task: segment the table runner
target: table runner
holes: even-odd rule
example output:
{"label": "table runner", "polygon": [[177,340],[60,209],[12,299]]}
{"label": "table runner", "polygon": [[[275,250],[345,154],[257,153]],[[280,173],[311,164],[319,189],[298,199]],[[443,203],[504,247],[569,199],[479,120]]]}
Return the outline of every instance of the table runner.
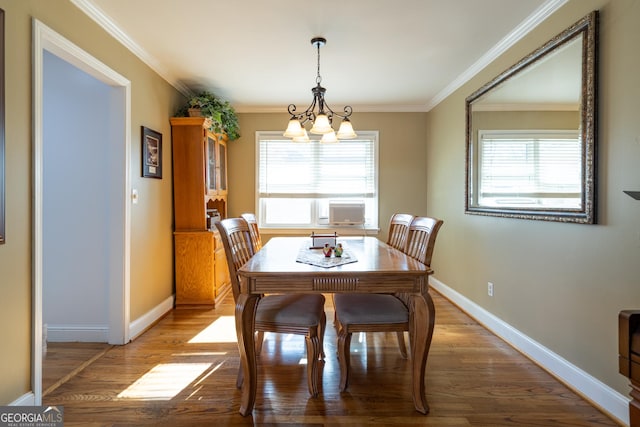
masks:
{"label": "table runner", "polygon": [[357,258],[347,249],[345,248],[341,257],[336,257],[333,255],[330,257],[326,257],[323,253],[322,249],[310,249],[307,244],[300,247],[296,260],[298,262],[312,265],[325,268],[330,268],[350,263],[357,262]]}

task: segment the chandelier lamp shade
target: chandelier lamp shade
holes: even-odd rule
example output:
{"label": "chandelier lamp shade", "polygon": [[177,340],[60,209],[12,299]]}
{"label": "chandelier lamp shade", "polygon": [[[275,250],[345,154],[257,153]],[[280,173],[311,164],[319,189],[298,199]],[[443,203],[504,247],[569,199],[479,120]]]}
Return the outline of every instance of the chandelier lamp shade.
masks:
{"label": "chandelier lamp shade", "polygon": [[[310,141],[305,125],[311,123],[310,133],[322,135],[321,143],[333,143],[343,139],[352,139],[357,137],[349,118],[352,113],[352,107],[347,105],[343,109],[343,113],[334,112],[325,101],[325,95],[326,89],[321,86],[322,78],[320,74],[320,48],[326,44],[326,39],[321,37],[315,37],[311,39],[311,43],[317,50],[317,69],[316,86],[311,89],[313,96],[313,100],[309,106],[305,111],[298,113],[296,105],[291,103],[288,107],[288,112],[291,116],[286,130],[282,136],[291,138],[295,142],[306,142]],[[337,133],[332,126],[333,122],[336,117],[342,119]]]}

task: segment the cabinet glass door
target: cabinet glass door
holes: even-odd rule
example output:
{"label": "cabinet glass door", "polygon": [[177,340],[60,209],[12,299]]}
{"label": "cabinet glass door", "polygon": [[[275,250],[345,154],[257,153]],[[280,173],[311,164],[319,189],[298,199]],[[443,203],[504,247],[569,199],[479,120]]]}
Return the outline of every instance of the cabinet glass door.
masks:
{"label": "cabinet glass door", "polygon": [[220,177],[219,175],[220,187],[220,191],[227,191],[227,183],[226,160],[226,145],[222,143],[219,143],[219,169]]}
{"label": "cabinet glass door", "polygon": [[216,157],[215,140],[212,136],[207,136],[207,163],[206,172],[207,188],[208,194],[217,191],[216,172]]}

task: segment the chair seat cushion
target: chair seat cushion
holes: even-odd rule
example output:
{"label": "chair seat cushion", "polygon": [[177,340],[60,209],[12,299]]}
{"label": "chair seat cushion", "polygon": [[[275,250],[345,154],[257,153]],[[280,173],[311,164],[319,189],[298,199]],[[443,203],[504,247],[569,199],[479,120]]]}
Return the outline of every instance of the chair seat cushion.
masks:
{"label": "chair seat cushion", "polygon": [[373,324],[406,323],[409,319],[409,311],[402,301],[393,295],[385,294],[334,294],[334,300],[336,315],[340,323],[344,325],[359,324]]}
{"label": "chair seat cushion", "polygon": [[263,297],[259,302],[256,314],[256,322],[278,324],[286,325],[293,324],[300,326],[313,326],[318,325],[321,320],[324,309],[325,297],[320,294],[295,294],[287,295],[271,294]]}

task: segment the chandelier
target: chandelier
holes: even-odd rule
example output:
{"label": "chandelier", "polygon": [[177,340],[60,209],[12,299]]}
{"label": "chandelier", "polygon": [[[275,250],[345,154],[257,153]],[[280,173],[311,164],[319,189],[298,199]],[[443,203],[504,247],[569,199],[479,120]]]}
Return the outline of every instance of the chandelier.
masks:
{"label": "chandelier", "polygon": [[[291,103],[288,107],[288,112],[291,116],[286,130],[282,136],[291,138],[295,142],[306,142],[310,141],[307,131],[304,126],[308,123],[312,123],[310,133],[323,135],[320,141],[324,143],[337,142],[341,139],[352,139],[357,137],[349,119],[352,113],[352,106],[345,106],[343,109],[344,113],[336,113],[326,104],[324,96],[326,89],[320,85],[322,80],[320,73],[320,48],[326,44],[326,39],[321,37],[316,37],[311,39],[311,44],[317,48],[317,69],[316,86],[311,89],[313,96],[313,100],[307,109],[300,113],[296,113],[296,105]],[[337,116],[342,120],[337,133],[332,127],[333,119]]]}

